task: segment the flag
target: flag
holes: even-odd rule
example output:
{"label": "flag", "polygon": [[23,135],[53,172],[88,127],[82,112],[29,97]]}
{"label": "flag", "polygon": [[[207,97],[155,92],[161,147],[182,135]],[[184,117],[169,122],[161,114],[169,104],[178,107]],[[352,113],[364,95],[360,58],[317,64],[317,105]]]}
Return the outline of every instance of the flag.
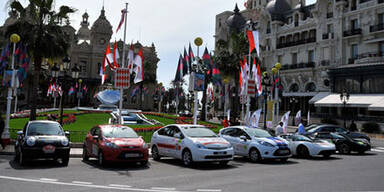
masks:
{"label": "flag", "polygon": [[212,68],[212,82],[215,84],[219,86],[223,85],[222,84],[221,74],[219,68],[218,68],[216,63],[217,62],[213,61]]}
{"label": "flag", "polygon": [[143,81],[143,50],[142,48],[138,51],[140,52],[136,55],[134,64],[136,65],[135,76],[134,82],[135,84],[140,82]]}
{"label": "flag", "polygon": [[256,29],[256,31],[251,31],[247,30],[246,32],[247,34],[249,43],[250,51],[251,52],[256,48],[257,53],[258,57],[260,53],[259,50],[259,33]]}
{"label": "flag", "polygon": [[96,89],[93,97],[96,98],[97,96],[97,91]]}
{"label": "flag", "polygon": [[105,67],[100,67],[100,71],[99,74],[101,77],[101,84],[103,85],[105,81],[106,77],[106,73],[105,75],[103,68]]}
{"label": "flag", "polygon": [[287,133],[287,128],[289,119],[290,111],[286,112],[282,117],[281,122],[283,122],[283,127],[284,133]]}
{"label": "flag", "polygon": [[195,57],[193,51],[191,47],[191,43],[189,43],[189,51],[188,52],[190,53],[188,53],[190,61],[189,70],[191,73],[192,71],[192,64],[195,59]]}
{"label": "flag", "polygon": [[255,82],[257,90],[258,95],[260,96],[262,93],[262,87],[261,72],[259,66],[259,64],[256,64],[256,59],[254,59],[254,62],[252,68],[252,78]]}
{"label": "flag", "polygon": [[78,83],[76,81],[75,86],[76,90],[78,87]]}
{"label": "flag", "polygon": [[59,87],[58,85],[57,90],[58,93],[61,97],[63,92],[62,90],[62,87],[60,86]]}
{"label": "flag", "polygon": [[248,76],[247,71],[248,73],[248,66],[246,62],[247,62],[245,58],[244,57],[244,62],[240,64],[242,65],[240,71],[240,85],[241,87],[240,92],[241,90],[240,95],[247,95],[247,90]]}
{"label": "flag", "polygon": [[184,77],[185,75],[190,73],[192,71],[189,71],[190,67],[188,66],[191,65],[190,59],[188,54],[187,53],[186,49],[184,46],[184,50],[183,65],[183,73]]}
{"label": "flag", "polygon": [[103,64],[103,72],[105,72],[105,68],[108,64],[110,66],[112,62],[113,64],[113,55],[110,49],[109,43],[108,42],[104,57]]}
{"label": "flag", "polygon": [[300,123],[301,119],[301,110],[299,110],[296,115],[295,118],[296,125],[298,125]]}
{"label": "flag", "polygon": [[133,73],[134,63],[134,49],[133,44],[131,44],[128,52],[128,68],[130,72],[131,75]]}
{"label": "flag", "polygon": [[178,63],[177,68],[177,69],[175,76],[175,80],[173,81],[177,82],[180,82],[183,76],[183,59],[181,54],[180,54]]}
{"label": "flag", "polygon": [[262,109],[259,109],[255,111],[252,115],[250,119],[250,127],[254,128],[258,128],[260,118]]}
{"label": "flag", "polygon": [[49,96],[52,92],[51,93],[51,88],[52,84],[50,84],[47,91],[47,96]]}
{"label": "flag", "polygon": [[7,45],[4,47],[3,47],[0,57],[0,72],[5,68],[8,63],[9,57],[9,48],[10,44],[8,42]]}
{"label": "flag", "polygon": [[205,49],[204,53],[202,57],[203,61],[203,64],[207,67],[208,71],[211,71],[212,68],[211,63],[211,58],[207,48],[206,46]]}
{"label": "flag", "polygon": [[227,120],[230,121],[230,109],[228,109],[227,112]]}
{"label": "flag", "polygon": [[87,93],[87,89],[88,90],[86,85],[84,85],[83,90],[86,94]]}
{"label": "flag", "polygon": [[69,96],[73,94],[74,92],[74,88],[71,86],[68,92],[68,94]]}
{"label": "flag", "polygon": [[115,41],[113,49],[113,64],[111,65],[111,69],[114,70],[118,69],[119,68],[119,64],[118,61],[120,57],[119,55],[119,51],[118,50],[116,41]]}
{"label": "flag", "polygon": [[121,18],[118,26],[116,30],[116,34],[118,32],[124,22],[126,13],[128,12],[126,11],[128,10],[125,9],[121,10]]}

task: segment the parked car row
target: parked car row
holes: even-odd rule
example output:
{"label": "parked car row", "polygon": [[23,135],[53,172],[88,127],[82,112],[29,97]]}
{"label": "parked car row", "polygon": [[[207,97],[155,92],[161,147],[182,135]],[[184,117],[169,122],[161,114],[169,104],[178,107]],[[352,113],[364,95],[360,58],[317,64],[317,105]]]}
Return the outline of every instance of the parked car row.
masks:
{"label": "parked car row", "polygon": [[[150,146],[132,128],[122,125],[99,125],[92,128],[86,136],[83,146],[82,160],[87,161],[91,158],[96,158],[99,165],[103,166],[108,162],[138,162],[142,165],[147,165],[149,156],[149,148],[151,148],[152,158],[157,161],[164,157],[173,157],[181,160],[185,166],[189,166],[195,162],[217,162],[224,166],[236,156],[243,156],[249,158],[253,163],[266,159],[277,159],[283,162],[294,155],[299,157],[306,158],[319,155],[328,158],[337,151],[341,153],[349,153],[353,151],[363,153],[371,148],[370,141],[364,138],[353,138],[350,134],[326,132],[316,132],[307,135],[287,134],[275,137],[266,131],[261,129],[250,128],[243,126],[234,126],[221,129],[218,134],[201,125],[172,124],[164,127],[154,132]],[[62,127],[56,121],[29,121],[22,131],[18,132],[18,136],[15,148],[16,154],[15,158],[20,164],[24,164],[27,159],[46,158],[60,159],[64,166],[68,165],[70,149],[68,137],[69,133],[63,131]]]}

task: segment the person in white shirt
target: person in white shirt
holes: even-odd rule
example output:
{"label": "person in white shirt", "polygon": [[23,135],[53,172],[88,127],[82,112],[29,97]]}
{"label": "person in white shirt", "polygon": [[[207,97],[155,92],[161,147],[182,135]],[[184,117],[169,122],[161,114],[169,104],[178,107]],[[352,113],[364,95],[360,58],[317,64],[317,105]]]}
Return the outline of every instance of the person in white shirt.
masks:
{"label": "person in white shirt", "polygon": [[276,126],[275,131],[275,135],[278,136],[284,134],[283,124],[284,126],[283,122],[280,122],[279,125]]}
{"label": "person in white shirt", "polygon": [[301,134],[302,135],[306,133],[305,128],[301,120],[300,123],[298,126],[298,134]]}

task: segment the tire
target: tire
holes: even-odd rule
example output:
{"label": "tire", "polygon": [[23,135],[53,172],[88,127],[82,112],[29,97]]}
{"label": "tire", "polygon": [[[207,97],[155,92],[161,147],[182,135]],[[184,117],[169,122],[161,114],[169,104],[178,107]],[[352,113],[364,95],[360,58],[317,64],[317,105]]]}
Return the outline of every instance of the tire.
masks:
{"label": "tire", "polygon": [[105,166],[106,165],[106,161],[105,161],[103,152],[101,150],[98,154],[98,162],[99,166]]}
{"label": "tire", "polygon": [[83,145],[82,159],[84,161],[88,161],[89,160],[89,156],[87,150],[88,149],[84,146]]}
{"label": "tire", "polygon": [[15,148],[15,155],[14,160],[15,162],[19,162],[19,158],[20,158],[18,147],[16,150]]}
{"label": "tire", "polygon": [[344,143],[340,145],[338,150],[340,150],[338,151],[342,154],[349,154],[351,152],[350,147],[346,144]]}
{"label": "tire", "polygon": [[249,158],[251,161],[252,162],[259,162],[261,160],[261,156],[259,151],[257,149],[253,148],[252,148],[249,153]]}
{"label": "tire", "polygon": [[154,144],[154,147],[153,145],[151,149],[152,157],[155,161],[159,161],[161,158],[160,154],[159,153],[158,149]]}
{"label": "tire", "polygon": [[61,158],[62,162],[62,166],[66,166],[64,167],[68,166],[69,160],[70,159],[69,154]]}
{"label": "tire", "polygon": [[330,158],[331,154],[332,153],[325,153],[324,155],[323,153],[323,158],[327,159]]}
{"label": "tire", "polygon": [[309,153],[308,148],[303,145],[300,145],[297,149],[297,156],[300,158],[308,158],[310,157]]}
{"label": "tire", "polygon": [[288,158],[282,158],[281,157],[280,162],[287,162]]}
{"label": "tire", "polygon": [[22,149],[18,149],[20,150],[19,152],[19,156],[18,160],[20,160],[18,162],[20,163],[18,164],[22,166],[25,165],[26,161],[26,158],[24,156],[22,151],[21,150]]}
{"label": "tire", "polygon": [[191,166],[193,163],[192,153],[188,150],[185,150],[182,155],[183,164],[186,166]]}
{"label": "tire", "polygon": [[221,161],[218,163],[222,166],[227,166],[229,162],[230,161]]}

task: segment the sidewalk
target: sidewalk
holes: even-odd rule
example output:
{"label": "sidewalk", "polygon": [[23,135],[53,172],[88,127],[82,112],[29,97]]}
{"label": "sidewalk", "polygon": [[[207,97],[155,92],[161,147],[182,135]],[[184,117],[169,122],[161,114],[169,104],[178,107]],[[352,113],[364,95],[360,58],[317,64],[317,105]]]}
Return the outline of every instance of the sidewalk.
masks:
{"label": "sidewalk", "polygon": [[[13,155],[15,154],[14,145],[10,144],[12,145],[7,145],[5,149],[0,149],[0,155]],[[81,148],[77,148],[77,146],[72,146],[74,147],[71,147],[70,153],[70,157],[82,157],[82,153],[83,149],[80,147]]]}

